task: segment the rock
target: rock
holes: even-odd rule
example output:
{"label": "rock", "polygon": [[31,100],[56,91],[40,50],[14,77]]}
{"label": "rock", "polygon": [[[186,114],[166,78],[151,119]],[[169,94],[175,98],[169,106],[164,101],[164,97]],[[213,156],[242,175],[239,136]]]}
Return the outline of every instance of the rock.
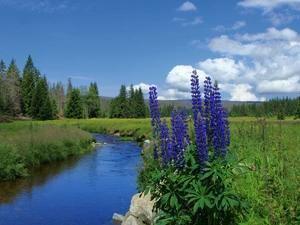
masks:
{"label": "rock", "polygon": [[152,146],[153,146],[153,142],[152,142],[149,140],[145,140],[143,145],[143,149],[141,153],[141,155],[143,155],[147,152],[150,151]]}
{"label": "rock", "polygon": [[114,133],[115,138],[116,137],[120,137],[120,133]]}
{"label": "rock", "polygon": [[145,134],[141,134],[137,139],[138,142],[142,142],[143,141],[146,139],[147,135],[144,133]]}
{"label": "rock", "polygon": [[122,225],[144,225],[146,224],[140,221],[140,220],[135,217],[131,215],[129,215],[125,222],[122,222]]}
{"label": "rock", "polygon": [[108,143],[102,142],[92,142],[92,146],[94,147],[98,147],[99,148],[104,146]]}
{"label": "rock", "polygon": [[120,214],[114,213],[112,218],[113,222],[117,224],[121,224],[124,218],[124,216]]}
{"label": "rock", "polygon": [[147,194],[145,197],[142,193],[142,196],[140,193],[136,194],[132,197],[132,198],[129,212],[125,215],[122,225],[127,225],[136,224],[141,225],[139,224],[147,225],[151,225],[152,217],[153,216],[152,211],[154,203],[155,202],[150,200],[151,198],[150,194]]}

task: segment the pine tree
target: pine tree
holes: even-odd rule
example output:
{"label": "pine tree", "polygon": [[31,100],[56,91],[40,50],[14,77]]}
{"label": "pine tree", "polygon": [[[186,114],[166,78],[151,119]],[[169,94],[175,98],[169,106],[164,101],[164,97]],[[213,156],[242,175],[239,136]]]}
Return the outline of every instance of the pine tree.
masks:
{"label": "pine tree", "polygon": [[0,62],[0,115],[5,113],[7,107],[6,106],[6,98],[5,100],[6,92],[6,68],[5,64],[2,59]]}
{"label": "pine tree", "polygon": [[128,102],[127,93],[125,85],[121,85],[120,91],[118,96],[111,101],[109,112],[110,112],[110,118],[129,118],[129,107]]}
{"label": "pine tree", "polygon": [[52,107],[48,90],[48,87],[46,77],[44,76],[44,77],[39,79],[33,96],[32,99],[31,114],[34,119],[43,120],[49,120],[53,119]]}
{"label": "pine tree", "polygon": [[132,84],[131,85],[129,91],[128,106],[129,104],[128,114],[129,118],[137,118],[136,112],[137,110],[136,111],[137,105],[135,104],[137,104],[135,100],[136,96],[134,95],[136,94]]}
{"label": "pine tree", "polygon": [[52,116],[53,119],[57,119],[58,118],[57,114],[60,112],[58,112],[57,103],[55,99],[56,98],[52,98],[51,102]]}
{"label": "pine tree", "polygon": [[30,116],[31,116],[32,108],[31,110],[32,104],[32,100],[35,90],[35,83],[37,79],[37,71],[35,67],[34,66],[31,56],[29,55],[25,66],[23,70],[22,83],[21,81],[22,93],[22,97],[23,111],[25,115]]}
{"label": "pine tree", "polygon": [[67,93],[67,101],[71,93],[73,88],[71,80],[71,78],[68,78]]}
{"label": "pine tree", "polygon": [[74,118],[78,119],[83,118],[83,107],[81,98],[79,89],[77,88],[73,88],[67,101],[66,107],[64,112],[64,116],[67,118]]}
{"label": "pine tree", "polygon": [[15,61],[13,58],[8,68],[6,75],[6,84],[7,90],[5,98],[7,103],[8,113],[13,116],[17,116],[17,115],[21,114],[21,92],[22,92],[20,80],[20,72],[16,65]]}
{"label": "pine tree", "polygon": [[300,117],[300,97],[298,97],[297,102],[298,100],[298,105],[295,111],[295,115],[294,119],[299,119]]}
{"label": "pine tree", "polygon": [[135,115],[136,117],[134,118],[146,118],[146,106],[141,87],[139,87],[139,89],[135,91],[135,100],[134,98],[135,105],[134,103],[135,107]]}
{"label": "pine tree", "polygon": [[284,120],[285,117],[284,112],[284,108],[282,104],[280,104],[278,110],[277,115],[277,119],[280,120]]}
{"label": "pine tree", "polygon": [[99,97],[98,88],[96,82],[95,83],[91,83],[89,89],[87,96],[87,100],[88,116],[90,118],[97,118],[101,116],[101,112],[100,101]]}

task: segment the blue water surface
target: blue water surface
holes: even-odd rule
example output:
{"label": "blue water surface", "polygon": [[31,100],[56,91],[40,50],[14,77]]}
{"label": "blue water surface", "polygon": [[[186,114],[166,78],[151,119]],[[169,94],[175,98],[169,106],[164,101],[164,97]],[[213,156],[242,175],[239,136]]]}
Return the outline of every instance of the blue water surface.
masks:
{"label": "blue water surface", "polygon": [[136,185],[137,169],[140,162],[140,154],[142,149],[136,143],[120,141],[116,138],[108,135],[98,134],[93,134],[97,141],[107,143],[104,147],[98,148],[89,153],[84,155],[71,157],[66,160],[45,165],[33,172],[31,177],[8,182],[0,182],[0,224],[10,225],[27,224],[51,225],[66,224],[95,224],[108,225],[113,224],[112,219],[113,213],[117,213],[125,215],[129,208],[131,199],[136,192]]}

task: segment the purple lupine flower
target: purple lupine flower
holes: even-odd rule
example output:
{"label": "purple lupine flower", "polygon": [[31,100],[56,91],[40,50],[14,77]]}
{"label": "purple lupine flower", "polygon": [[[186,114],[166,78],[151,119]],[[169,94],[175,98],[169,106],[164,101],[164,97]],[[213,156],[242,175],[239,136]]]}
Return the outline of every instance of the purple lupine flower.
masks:
{"label": "purple lupine flower", "polygon": [[216,131],[215,114],[216,116],[215,108],[214,95],[211,79],[208,75],[204,81],[204,115],[206,128],[207,138],[207,142],[210,147],[213,141],[213,137],[215,136]]}
{"label": "purple lupine flower", "polygon": [[[156,139],[159,137],[159,128],[161,127],[161,123],[159,107],[158,104],[156,87],[153,86],[149,88],[149,102],[151,118],[152,118],[151,123],[154,129],[153,130],[153,138]],[[158,158],[157,147],[158,147],[157,144],[154,144],[154,158],[156,159]]]}
{"label": "purple lupine flower", "polygon": [[159,137],[160,141],[160,145],[161,153],[163,164],[165,166],[167,166],[168,160],[169,162],[172,158],[172,153],[171,142],[168,129],[168,125],[165,119],[164,119],[161,124],[159,131],[160,135]]}
{"label": "purple lupine flower", "polygon": [[178,115],[178,110],[174,109],[172,112],[171,122],[172,128],[172,158],[178,167],[184,165],[184,151],[186,148],[189,142],[188,134],[187,133],[188,129],[187,118],[186,114],[182,109]]}
{"label": "purple lupine flower", "polygon": [[221,157],[219,156],[225,157],[226,155],[226,145],[227,147],[226,138],[226,132],[224,116],[224,109],[222,106],[221,102],[221,98],[217,82],[214,83],[213,91],[214,101],[214,105],[215,117],[213,118],[215,127],[215,131],[213,134],[213,144],[216,157]]}
{"label": "purple lupine flower", "polygon": [[199,88],[199,81],[198,76],[196,71],[193,71],[193,73],[191,76],[191,85],[192,101],[192,105],[194,120],[194,124],[196,140],[196,145],[197,147],[199,160],[200,168],[203,169],[206,161],[208,160],[208,152],[206,134],[206,126],[201,114],[202,114],[202,109],[201,94]]}

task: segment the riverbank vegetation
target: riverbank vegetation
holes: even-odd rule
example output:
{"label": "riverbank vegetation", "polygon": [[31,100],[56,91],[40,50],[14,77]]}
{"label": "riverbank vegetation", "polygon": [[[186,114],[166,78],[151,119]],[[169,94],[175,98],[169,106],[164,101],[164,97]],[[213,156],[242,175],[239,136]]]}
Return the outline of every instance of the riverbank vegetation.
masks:
{"label": "riverbank vegetation", "polygon": [[62,126],[47,124],[42,125],[28,122],[15,122],[17,123],[1,124],[0,129],[0,180],[14,179],[18,177],[27,176],[30,172],[30,168],[52,161],[65,159],[67,156],[81,154],[92,149],[91,145],[93,138],[89,133],[77,128],[77,127],[62,125]]}

